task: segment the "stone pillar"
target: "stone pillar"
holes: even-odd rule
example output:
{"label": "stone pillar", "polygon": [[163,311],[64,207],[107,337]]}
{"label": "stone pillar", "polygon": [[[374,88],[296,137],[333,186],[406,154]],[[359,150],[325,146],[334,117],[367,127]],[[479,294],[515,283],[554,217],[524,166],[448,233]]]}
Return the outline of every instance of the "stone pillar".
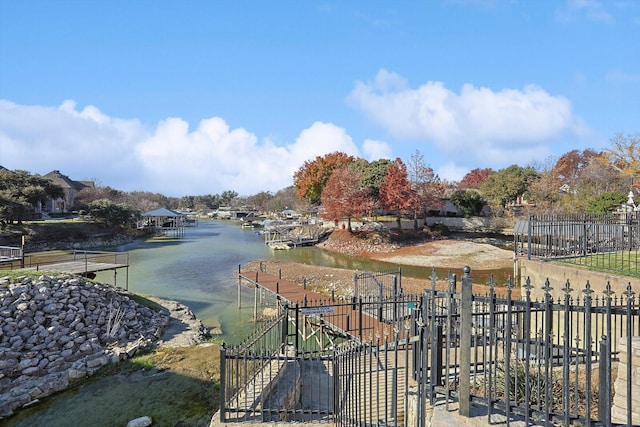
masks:
{"label": "stone pillar", "polygon": [[[622,337],[618,343],[619,359],[618,370],[614,388],[615,394],[613,401],[613,407],[611,413],[613,423],[626,424],[629,412],[632,411],[632,425],[640,425],[640,337],[632,337],[632,347],[630,350],[627,345],[627,337]],[[627,408],[628,382],[631,382],[631,400],[632,408]],[[628,362],[631,362],[631,378],[628,378],[627,372],[628,368]],[[628,356],[631,351],[631,357]]]}

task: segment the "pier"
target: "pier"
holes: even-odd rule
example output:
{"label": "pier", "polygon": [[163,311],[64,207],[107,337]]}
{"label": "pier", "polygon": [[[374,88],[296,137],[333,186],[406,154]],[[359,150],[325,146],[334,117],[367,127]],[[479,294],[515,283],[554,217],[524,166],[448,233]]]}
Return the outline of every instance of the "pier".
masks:
{"label": "pier", "polygon": [[24,260],[20,259],[21,265],[20,271],[51,271],[84,276],[90,278],[94,278],[96,273],[104,271],[114,271],[114,286],[117,286],[117,271],[121,269],[126,269],[125,287],[128,291],[128,282],[129,254],[125,252],[87,251],[76,250],[68,254],[68,252],[52,255],[46,253],[32,254],[28,254],[24,256]]}
{"label": "pier", "polygon": [[362,340],[388,339],[393,336],[409,305],[400,300],[396,306],[390,308],[383,306],[380,301],[361,297],[348,300],[337,300],[333,297],[324,296],[308,289],[303,285],[283,279],[279,273],[275,275],[264,271],[244,271],[238,270],[238,307],[241,305],[240,289],[243,283],[255,288],[254,305],[254,316],[257,317],[258,291],[264,290],[274,295],[281,305],[287,305],[290,309],[294,309],[308,321],[347,338]]}
{"label": "pier", "polygon": [[22,247],[0,246],[0,263],[11,263],[15,261],[23,261],[23,251]]}

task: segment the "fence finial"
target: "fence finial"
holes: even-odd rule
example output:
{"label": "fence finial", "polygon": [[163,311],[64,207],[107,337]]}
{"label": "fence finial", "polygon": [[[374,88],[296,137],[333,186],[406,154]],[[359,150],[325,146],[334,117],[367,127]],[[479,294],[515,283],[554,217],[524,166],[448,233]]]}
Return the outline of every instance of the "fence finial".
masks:
{"label": "fence finial", "polygon": [[528,295],[530,295],[531,290],[535,287],[531,284],[531,281],[530,276],[527,276],[525,283],[523,287]]}
{"label": "fence finial", "polygon": [[611,299],[612,297],[615,293],[612,289],[611,284],[610,286],[610,281],[607,281],[607,284],[603,293],[608,299]]}
{"label": "fence finial", "polygon": [[567,297],[568,297],[573,290],[570,285],[570,282],[568,278],[565,283],[565,288],[564,286],[563,291]]}
{"label": "fence finial", "polygon": [[634,298],[635,293],[632,289],[630,281],[627,286],[627,288],[625,292],[623,292],[623,295],[629,300],[633,300]]}
{"label": "fence finial", "polygon": [[585,294],[585,298],[591,298],[591,294],[594,292],[591,288],[591,286],[589,280],[587,280],[585,287],[585,289],[581,292]]}

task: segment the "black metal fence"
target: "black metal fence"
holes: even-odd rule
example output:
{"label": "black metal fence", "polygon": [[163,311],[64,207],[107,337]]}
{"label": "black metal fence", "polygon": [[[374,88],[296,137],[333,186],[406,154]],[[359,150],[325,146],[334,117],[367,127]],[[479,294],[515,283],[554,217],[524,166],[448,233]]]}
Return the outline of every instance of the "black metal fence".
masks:
{"label": "black metal fence", "polygon": [[640,271],[640,211],[623,213],[602,215],[589,214],[571,215],[531,215],[527,221],[517,221],[514,230],[514,247],[517,255],[526,255],[529,259],[533,257],[562,259],[567,262],[603,270],[615,271],[620,273],[638,275]]}
{"label": "black metal fence", "polygon": [[[314,350],[305,347],[303,329],[309,327],[311,337],[331,329],[328,316],[354,309],[353,303],[315,302],[305,308],[324,307],[318,311],[303,311],[303,307],[282,307],[281,315],[241,345],[221,349],[221,421],[330,421],[342,425],[396,425],[424,427],[427,406],[438,401],[447,405],[456,402],[461,415],[469,416],[471,403],[486,408],[487,422],[494,423],[496,414],[532,424],[536,421],[557,425],[618,425],[612,421],[613,383],[618,377],[630,379],[638,368],[632,355],[632,337],[640,335],[640,309],[630,284],[622,295],[615,295],[609,287],[599,296],[587,284],[581,289],[573,289],[568,281],[562,285],[564,299],[552,299],[550,283],[534,284],[527,279],[519,293],[509,281],[502,290],[491,280],[487,295],[472,295],[472,279],[467,269],[459,290],[456,275],[448,275],[446,290],[436,290],[437,277],[433,273],[430,286],[420,297],[396,296],[386,301],[369,301],[359,298],[355,308],[369,318],[367,304],[377,304],[378,313],[396,312],[396,318],[377,317],[376,321],[391,328],[388,334],[353,330],[342,331],[341,339]],[[640,408],[634,406],[631,384],[629,380],[620,387],[626,388],[622,405],[627,420],[617,420],[622,425],[633,425]],[[531,300],[531,289],[541,287],[545,296],[542,300]],[[307,318],[324,325],[325,330],[304,326]],[[621,343],[629,350],[620,354]],[[332,314],[326,310],[333,303]]]}
{"label": "black metal fence", "polygon": [[[464,411],[463,403],[473,401],[487,407],[488,422],[498,409],[510,417],[519,417],[528,424],[533,420],[549,421],[557,425],[611,425],[612,385],[612,369],[619,364],[628,367],[633,364],[630,352],[622,362],[618,358],[618,348],[622,339],[631,349],[631,338],[640,334],[640,311],[630,284],[623,295],[614,295],[609,288],[601,295],[594,295],[588,283],[581,289],[572,289],[569,281],[563,285],[564,297],[560,302],[552,300],[550,283],[539,284],[546,295],[542,301],[532,301],[531,296],[532,284],[528,279],[523,287],[521,297],[514,297],[512,284],[507,282],[507,296],[497,297],[493,281],[488,295],[471,295],[471,277],[464,277],[460,307],[451,306],[452,294],[426,292],[423,306],[432,343],[443,356],[435,355],[431,367],[437,367],[437,363],[451,363],[430,386],[436,395],[457,399]],[[628,396],[626,406],[629,426],[634,403]]]}

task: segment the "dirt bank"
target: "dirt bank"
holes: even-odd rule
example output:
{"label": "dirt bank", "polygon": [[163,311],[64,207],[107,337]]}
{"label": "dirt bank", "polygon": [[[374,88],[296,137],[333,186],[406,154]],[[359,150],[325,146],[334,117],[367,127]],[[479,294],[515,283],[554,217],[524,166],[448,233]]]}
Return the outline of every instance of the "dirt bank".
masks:
{"label": "dirt bank", "polygon": [[[390,244],[383,250],[372,252],[357,251],[359,255],[378,260],[392,262],[396,264],[446,268],[461,270],[466,265],[471,266],[472,272],[476,269],[480,270],[505,269],[513,266],[513,251],[498,248],[488,244],[449,239],[445,239],[404,246],[394,246]],[[258,260],[244,265],[243,270],[248,271],[258,270],[260,262],[266,262],[268,271],[274,273],[280,271],[283,278],[301,284],[305,282],[309,288],[319,293],[330,294],[330,289],[341,290],[343,294],[352,287],[355,270],[318,266],[284,261]],[[425,280],[404,276],[401,281],[405,292],[418,293],[428,285]],[[343,247],[346,253],[354,253],[353,249],[344,243],[333,247]],[[479,291],[487,287],[481,284],[474,285]],[[440,286],[445,286],[443,281]]]}

